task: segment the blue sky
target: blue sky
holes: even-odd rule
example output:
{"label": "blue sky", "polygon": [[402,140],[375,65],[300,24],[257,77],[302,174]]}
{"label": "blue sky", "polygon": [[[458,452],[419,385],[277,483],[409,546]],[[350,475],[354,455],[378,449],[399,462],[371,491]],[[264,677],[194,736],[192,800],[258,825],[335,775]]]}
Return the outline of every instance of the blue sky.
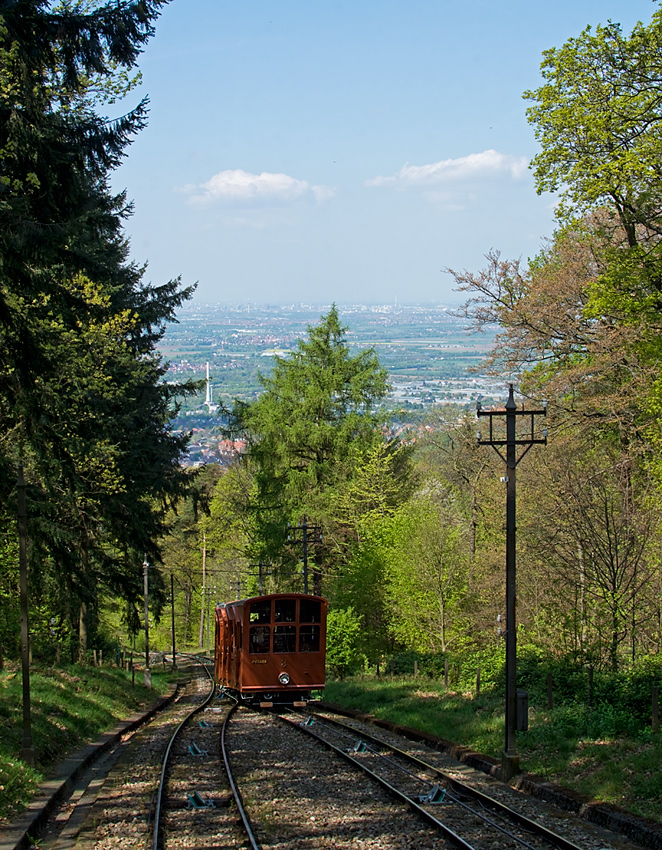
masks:
{"label": "blue sky", "polygon": [[195,301],[235,303],[459,303],[446,268],[479,270],[489,249],[498,249],[507,257],[531,257],[554,229],[553,196],[536,196],[528,166],[538,147],[526,119],[522,91],[538,86],[541,52],[579,34],[586,25],[616,20],[628,33],[637,20],[648,23],[658,5],[648,0],[356,0],[173,0],[156,23],[156,34],[139,61],[144,80],[140,92],[151,98],[149,126],[135,140],[112,183],[135,201],[135,213],[126,226],[134,260],[148,263],[147,278],[157,284],[181,274],[184,284],[199,282]]}

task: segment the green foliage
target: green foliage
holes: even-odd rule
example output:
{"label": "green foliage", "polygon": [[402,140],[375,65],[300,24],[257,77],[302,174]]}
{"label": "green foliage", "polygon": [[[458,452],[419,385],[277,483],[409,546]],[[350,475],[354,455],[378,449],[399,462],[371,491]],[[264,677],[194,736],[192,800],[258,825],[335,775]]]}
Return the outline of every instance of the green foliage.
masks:
{"label": "green foliage", "polygon": [[362,652],[373,662],[385,652],[389,651],[392,641],[389,635],[389,624],[392,612],[387,603],[384,573],[385,565],[383,543],[379,536],[378,526],[373,526],[352,550],[349,558],[342,571],[327,592],[334,606],[340,608],[353,607],[362,620],[364,626],[359,637],[359,645]]}
{"label": "green foliage", "polygon": [[[638,734],[650,723],[652,687],[662,684],[662,660],[657,656],[643,656],[628,670],[616,673],[610,670],[595,668],[592,674],[592,687],[589,683],[589,667],[576,664],[573,659],[561,656],[553,657],[532,646],[525,646],[518,652],[518,675],[520,686],[526,689],[534,701],[545,703],[547,695],[547,675],[552,677],[554,701],[559,706],[585,705],[590,719],[590,734],[599,737],[598,727],[611,730],[610,736],[618,734]],[[585,719],[581,722],[585,727],[589,720]]]}
{"label": "green foliage", "polygon": [[430,678],[437,679],[443,677],[447,656],[442,653],[423,653],[412,650],[408,650],[394,654],[388,658],[386,666],[386,674],[393,675],[411,676],[415,671]]}
{"label": "green foliage", "polygon": [[420,651],[445,651],[463,636],[465,629],[463,610],[469,600],[468,588],[469,566],[466,536],[466,521],[452,491],[430,481],[425,490],[403,506],[390,523],[390,545],[386,551],[386,579],[388,603],[392,610],[390,628],[395,639],[410,648]]}
{"label": "green foliage", "polygon": [[0,523],[0,645],[8,657],[17,657],[19,651],[20,631],[20,619],[18,607],[16,601],[19,595],[18,554],[18,543],[15,524],[10,518],[5,515]]}
{"label": "green foliage", "polygon": [[328,669],[336,676],[341,678],[363,666],[364,662],[364,657],[360,650],[360,636],[362,629],[362,618],[355,613],[354,608],[350,607],[346,609],[330,609],[327,618],[327,642],[326,661]]}
{"label": "green foliage", "polygon": [[535,103],[528,110],[529,117],[543,150],[532,160],[538,192],[563,189],[562,196],[569,205],[560,214],[571,215],[607,202],[615,208],[628,235],[630,244],[635,244],[637,224],[656,229],[661,222],[659,152],[662,136],[660,93],[662,89],[662,12],[656,11],[649,26],[637,24],[629,36],[624,36],[619,25],[613,23],[584,30],[578,38],[569,39],[563,47],[545,50],[542,66],[543,85],[535,91],[526,92],[524,96]]}

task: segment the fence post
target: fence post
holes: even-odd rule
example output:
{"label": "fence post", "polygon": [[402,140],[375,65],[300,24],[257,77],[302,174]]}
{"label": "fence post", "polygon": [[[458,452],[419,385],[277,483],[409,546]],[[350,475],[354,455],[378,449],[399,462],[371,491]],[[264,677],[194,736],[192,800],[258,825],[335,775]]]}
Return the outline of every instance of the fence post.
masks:
{"label": "fence post", "polygon": [[417,677],[418,675],[418,662],[416,659],[414,662],[414,676]]}
{"label": "fence post", "polygon": [[444,686],[447,690],[448,688],[449,663],[447,657],[444,662]]}
{"label": "fence post", "polygon": [[475,695],[477,699],[478,698],[480,694],[480,667],[477,668],[476,677],[476,691]]}

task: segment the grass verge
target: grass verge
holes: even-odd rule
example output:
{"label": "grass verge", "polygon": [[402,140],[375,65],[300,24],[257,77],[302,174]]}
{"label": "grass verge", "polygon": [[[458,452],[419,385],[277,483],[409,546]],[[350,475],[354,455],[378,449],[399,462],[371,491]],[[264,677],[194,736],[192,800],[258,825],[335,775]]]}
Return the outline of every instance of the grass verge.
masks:
{"label": "grass verge", "polygon": [[9,667],[0,673],[0,810],[0,825],[24,808],[42,780],[56,764],[77,748],[111,728],[119,720],[152,703],[158,694],[165,692],[170,677],[169,673],[152,673],[152,690],[143,687],[136,676],[135,687],[131,687],[131,674],[116,668],[97,668],[75,665],[62,669],[33,669],[31,675],[31,719],[32,739],[37,762],[33,769],[18,757],[22,747],[23,718],[22,713],[22,680],[20,669]]}
{"label": "grass verge", "polygon": [[[614,804],[630,812],[662,822],[662,775],[658,769],[662,758],[662,733],[653,734],[648,726],[635,728],[609,706],[562,705],[551,710],[536,704],[529,704],[529,730],[516,735],[522,770],[540,775],[601,801]],[[324,691],[325,700],[431,733],[471,748],[498,759],[503,749],[503,695],[484,691],[478,698],[445,690],[442,684],[430,679],[407,677],[382,678],[363,676],[339,681],[328,681]]]}

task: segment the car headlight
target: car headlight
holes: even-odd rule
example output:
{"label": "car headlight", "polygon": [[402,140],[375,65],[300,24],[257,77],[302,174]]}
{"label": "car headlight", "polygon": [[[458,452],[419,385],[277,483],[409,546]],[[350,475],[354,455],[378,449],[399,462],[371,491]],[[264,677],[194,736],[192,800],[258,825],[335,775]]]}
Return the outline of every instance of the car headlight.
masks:
{"label": "car headlight", "polygon": [[286,673],[284,672],[279,675],[279,682],[283,685],[288,685],[290,681],[290,676]]}

